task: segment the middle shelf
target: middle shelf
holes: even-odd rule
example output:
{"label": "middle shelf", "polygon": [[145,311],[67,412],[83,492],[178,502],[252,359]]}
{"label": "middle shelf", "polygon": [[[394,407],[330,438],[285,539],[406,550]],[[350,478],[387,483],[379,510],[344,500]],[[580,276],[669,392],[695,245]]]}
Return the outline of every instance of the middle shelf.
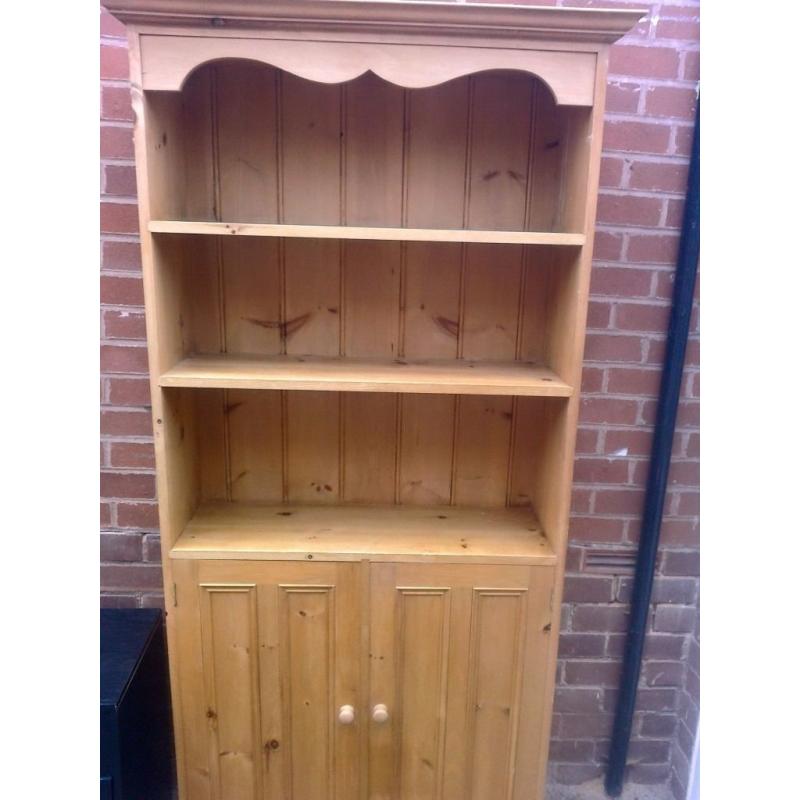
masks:
{"label": "middle shelf", "polygon": [[533,363],[517,361],[505,362],[454,360],[420,360],[345,358],[285,355],[267,356],[223,355],[194,356],[184,359],[160,376],[159,383],[162,387],[336,391],[357,392],[382,392],[428,394],[459,394],[570,397],[574,389],[548,368]]}
{"label": "middle shelf", "polygon": [[480,243],[579,247],[585,245],[586,237],[582,232],[563,232],[508,230],[415,228],[333,225],[310,225],[177,220],[151,220],[148,225],[149,232],[160,234],[179,234],[265,237],[319,239],[470,243]]}
{"label": "middle shelf", "polygon": [[486,508],[356,505],[264,505],[248,503],[211,502],[200,507],[170,552],[174,559],[226,559],[357,560],[368,558],[384,561],[474,561],[482,563],[516,563],[553,565],[557,556],[530,508]]}

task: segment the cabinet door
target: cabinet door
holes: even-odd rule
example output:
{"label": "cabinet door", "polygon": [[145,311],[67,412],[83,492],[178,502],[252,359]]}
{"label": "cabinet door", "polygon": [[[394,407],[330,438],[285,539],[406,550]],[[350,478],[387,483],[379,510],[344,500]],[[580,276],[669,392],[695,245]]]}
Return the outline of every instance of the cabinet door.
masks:
{"label": "cabinet door", "polygon": [[340,724],[337,713],[342,705],[360,706],[359,656],[360,636],[357,566],[352,564],[285,562],[175,562],[178,605],[178,659],[182,704],[183,759],[187,800],[321,800],[358,797],[358,732],[361,727],[358,712],[351,724]]}
{"label": "cabinet door", "polygon": [[389,718],[383,722],[370,719],[369,797],[374,800],[504,800],[535,796],[541,777],[542,749],[546,699],[546,667],[550,636],[552,567],[376,564],[371,567],[370,642],[370,717],[376,705],[386,705]]}

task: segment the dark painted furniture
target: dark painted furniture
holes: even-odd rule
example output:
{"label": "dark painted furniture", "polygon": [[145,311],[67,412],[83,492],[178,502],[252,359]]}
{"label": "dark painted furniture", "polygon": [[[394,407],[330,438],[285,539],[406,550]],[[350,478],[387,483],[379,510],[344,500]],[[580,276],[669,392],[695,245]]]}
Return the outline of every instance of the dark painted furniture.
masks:
{"label": "dark painted furniture", "polygon": [[173,741],[170,707],[168,669],[164,633],[163,612],[156,609],[102,609],[100,613],[101,643],[100,713],[101,721],[101,751],[100,800],[171,800],[176,796]]}

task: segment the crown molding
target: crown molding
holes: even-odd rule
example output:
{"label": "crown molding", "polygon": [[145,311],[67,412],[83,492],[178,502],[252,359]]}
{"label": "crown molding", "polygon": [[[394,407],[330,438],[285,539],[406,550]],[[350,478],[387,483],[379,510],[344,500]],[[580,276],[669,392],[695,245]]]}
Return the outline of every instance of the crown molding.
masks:
{"label": "crown molding", "polygon": [[125,24],[145,25],[178,25],[195,27],[268,28],[331,30],[366,30],[409,33],[436,33],[450,37],[468,36],[509,37],[549,40],[612,43],[625,34],[647,13],[647,9],[591,9],[488,4],[359,0],[105,0],[104,7]]}

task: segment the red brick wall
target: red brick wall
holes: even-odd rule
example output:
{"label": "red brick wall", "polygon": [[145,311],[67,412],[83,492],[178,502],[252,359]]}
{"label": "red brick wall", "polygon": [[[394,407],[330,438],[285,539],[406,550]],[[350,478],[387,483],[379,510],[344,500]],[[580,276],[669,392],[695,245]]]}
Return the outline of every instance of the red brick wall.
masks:
{"label": "red brick wall", "polygon": [[[585,554],[599,547],[633,552],[637,539],[682,210],[699,68],[699,3],[688,0],[660,3],[616,2],[544,2],[535,4],[650,7],[650,15],[612,51],[581,415],[551,757],[551,780],[568,785],[602,776],[615,699],[631,575],[593,572]],[[104,605],[162,605],[141,279],[126,48],[123,27],[105,13],[101,19],[102,309],[101,576]],[[685,784],[698,710],[698,673],[699,339],[695,313],[687,358],[662,536],[662,548],[630,757],[630,778],[636,782],[670,784],[679,797]]]}

